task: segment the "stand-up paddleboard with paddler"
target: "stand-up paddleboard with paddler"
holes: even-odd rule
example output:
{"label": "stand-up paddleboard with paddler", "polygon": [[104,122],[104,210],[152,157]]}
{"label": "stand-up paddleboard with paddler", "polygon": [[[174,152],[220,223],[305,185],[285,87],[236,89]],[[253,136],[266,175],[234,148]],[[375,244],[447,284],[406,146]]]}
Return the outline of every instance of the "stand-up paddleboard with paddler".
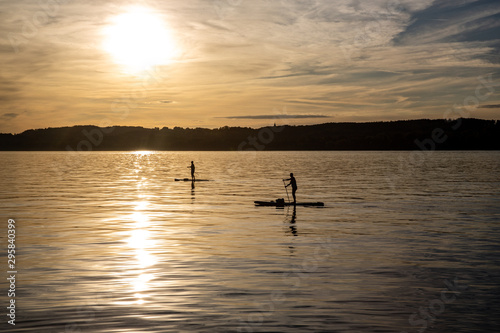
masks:
{"label": "stand-up paddleboard with paddler", "polygon": [[304,206],[319,207],[323,207],[325,203],[321,202],[298,202],[294,204],[293,202],[287,202],[283,199],[278,199],[275,201],[254,201],[255,205],[256,206],[272,206],[276,207],[293,206]]}
{"label": "stand-up paddleboard with paddler", "polygon": [[192,180],[191,178],[176,178],[173,180],[178,181],[186,181],[184,182],[191,181],[199,182],[202,181],[211,181],[207,179],[196,179]]}

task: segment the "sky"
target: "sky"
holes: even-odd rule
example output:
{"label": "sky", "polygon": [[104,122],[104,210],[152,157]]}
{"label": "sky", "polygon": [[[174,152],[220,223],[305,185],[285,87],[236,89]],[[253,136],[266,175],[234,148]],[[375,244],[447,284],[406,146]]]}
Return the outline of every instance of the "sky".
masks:
{"label": "sky", "polygon": [[261,127],[275,124],[304,124],[402,120],[406,119],[471,117],[485,119],[500,119],[500,0],[183,0],[142,1],[48,0],[0,0],[0,133],[18,133],[28,129],[79,125],[214,128],[225,126]]}

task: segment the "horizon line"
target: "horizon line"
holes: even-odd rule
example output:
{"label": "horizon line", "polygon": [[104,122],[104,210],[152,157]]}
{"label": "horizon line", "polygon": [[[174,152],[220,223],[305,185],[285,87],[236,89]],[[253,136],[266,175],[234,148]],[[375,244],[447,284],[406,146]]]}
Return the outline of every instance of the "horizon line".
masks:
{"label": "horizon line", "polygon": [[[207,127],[185,127],[175,126],[171,127],[167,126],[159,127],[160,126],[151,127],[147,127],[139,125],[118,125],[102,126],[89,124],[81,125],[78,124],[53,127],[35,128],[27,129],[21,132],[13,133],[0,132],[0,135],[10,134],[15,135],[21,134],[28,131],[68,128],[77,127],[115,128],[118,127],[134,127],[146,129],[172,129],[176,128],[185,129],[203,129],[214,130],[224,128],[242,128],[259,129],[271,127],[280,127],[287,126],[291,127],[308,126],[314,126],[328,124],[365,124],[398,122],[417,121],[440,121],[438,120],[447,121],[454,121],[460,119],[491,121],[500,121],[500,119],[488,119],[469,117],[470,118],[462,117],[458,117],[456,118],[451,118],[447,119],[441,118],[433,118],[435,119],[427,118],[408,119],[388,120],[360,121],[354,121],[328,122],[312,124],[276,124],[258,127],[242,126],[233,126],[225,125],[211,128]],[[222,118],[230,118],[228,117],[219,117]],[[273,119],[279,119],[278,117]]]}

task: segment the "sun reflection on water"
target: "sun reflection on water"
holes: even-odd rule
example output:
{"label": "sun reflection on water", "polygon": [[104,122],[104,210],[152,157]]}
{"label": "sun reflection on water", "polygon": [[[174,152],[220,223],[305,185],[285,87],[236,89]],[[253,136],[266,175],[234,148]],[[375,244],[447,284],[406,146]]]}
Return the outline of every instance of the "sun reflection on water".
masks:
{"label": "sun reflection on water", "polygon": [[136,212],[132,214],[131,217],[135,222],[135,228],[137,229],[141,229],[146,227],[149,225],[149,221],[147,216],[140,212]]}
{"label": "sun reflection on water", "polygon": [[156,264],[157,260],[150,250],[155,247],[155,243],[152,239],[150,229],[151,223],[146,211],[149,203],[143,200],[135,202],[134,211],[129,217],[132,222],[130,231],[128,232],[129,236],[127,240],[127,246],[133,250],[135,260],[131,263],[138,275],[129,282],[134,299],[131,303],[140,305],[145,303],[150,285],[150,281],[155,278],[154,274],[150,273],[150,267]]}
{"label": "sun reflection on water", "polygon": [[131,154],[143,156],[144,155],[149,155],[155,153],[154,151],[150,151],[144,150],[146,151],[135,151],[131,153]]}

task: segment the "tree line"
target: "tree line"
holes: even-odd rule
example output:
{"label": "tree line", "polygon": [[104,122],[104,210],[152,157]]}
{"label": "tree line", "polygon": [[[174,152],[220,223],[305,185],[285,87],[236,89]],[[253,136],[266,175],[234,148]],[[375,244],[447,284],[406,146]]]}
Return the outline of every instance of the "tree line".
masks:
{"label": "tree line", "polygon": [[247,127],[223,127],[215,129],[197,128],[147,128],[131,126],[98,127],[93,125],[28,130],[18,134],[0,134],[0,151],[57,151],[164,150],[226,150],[230,151],[245,150],[496,150],[500,149],[500,121],[466,118],[452,120],[432,120],[428,119],[379,122],[351,123],[347,122],[297,126],[271,126],[254,129]]}

